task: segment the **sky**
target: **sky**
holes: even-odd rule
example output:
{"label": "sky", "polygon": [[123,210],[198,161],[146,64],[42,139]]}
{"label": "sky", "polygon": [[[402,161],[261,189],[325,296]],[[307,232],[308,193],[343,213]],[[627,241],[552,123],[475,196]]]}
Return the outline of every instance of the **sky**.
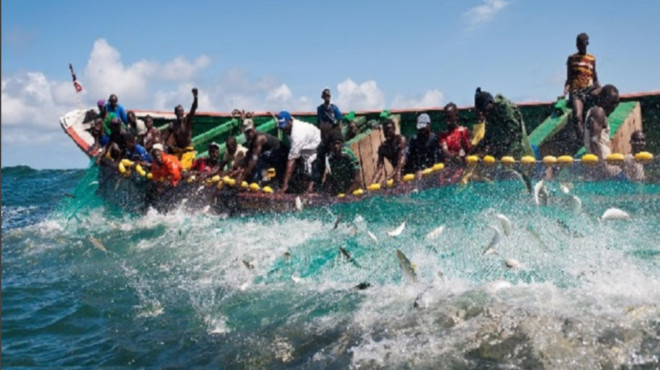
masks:
{"label": "sky", "polygon": [[[321,103],[320,94],[324,87],[332,89],[333,101],[343,111],[441,107],[452,100],[460,106],[472,105],[475,87],[502,94],[516,102],[553,101],[563,92],[567,56],[575,52],[575,35],[586,31],[590,37],[589,52],[596,56],[599,81],[616,85],[622,94],[660,90],[660,0],[623,1],[453,0],[414,1],[368,0],[303,1],[163,0],[158,1],[2,0],[1,5],[1,77],[2,81],[1,130],[1,166],[27,165],[34,168],[86,168],[90,161],[60,128],[59,117],[80,106],[91,107],[114,92],[125,109],[170,110],[178,104],[191,105],[191,87],[199,88],[199,112],[228,112],[236,108],[260,111],[312,111]],[[84,91],[76,95],[67,64],[72,63]]]}

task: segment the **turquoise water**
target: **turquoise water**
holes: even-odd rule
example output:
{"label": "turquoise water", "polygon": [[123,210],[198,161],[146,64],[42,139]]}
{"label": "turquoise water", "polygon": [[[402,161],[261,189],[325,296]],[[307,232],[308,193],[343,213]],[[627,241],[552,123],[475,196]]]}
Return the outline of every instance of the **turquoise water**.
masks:
{"label": "turquoise water", "polygon": [[[557,368],[660,367],[660,185],[619,182],[584,182],[571,175],[562,177],[571,194],[562,193],[559,182],[548,181],[549,205],[539,207],[518,180],[444,187],[391,198],[373,197],[360,202],[284,214],[269,214],[230,218],[181,210],[165,214],[130,214],[96,197],[96,170],[38,171],[24,167],[2,168],[2,362],[3,366],[88,367],[141,366],[166,367],[312,367]],[[490,226],[502,229],[497,213],[510,218],[512,230],[496,248],[497,254],[482,254],[496,233]],[[415,267],[417,283],[406,278],[395,255],[399,248]],[[630,220],[600,220],[601,215],[612,206],[630,213]],[[432,240],[424,236],[441,225],[445,230]],[[405,230],[397,237],[387,235],[405,221]],[[100,239],[107,252],[97,249],[87,237]],[[340,254],[339,246],[351,253],[352,263]],[[507,268],[504,261],[516,259],[518,268]],[[583,205],[578,211],[571,196],[578,196]],[[359,283],[371,284],[366,290],[355,289]]]}

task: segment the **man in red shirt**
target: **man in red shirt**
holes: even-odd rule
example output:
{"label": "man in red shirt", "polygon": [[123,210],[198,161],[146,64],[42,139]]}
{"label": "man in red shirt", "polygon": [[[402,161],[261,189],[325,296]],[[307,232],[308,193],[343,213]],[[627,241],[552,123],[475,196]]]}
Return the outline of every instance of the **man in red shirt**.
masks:
{"label": "man in red shirt", "polygon": [[151,169],[152,175],[152,179],[155,181],[167,180],[173,186],[177,186],[179,181],[181,180],[181,172],[183,168],[181,163],[176,156],[164,153],[162,144],[157,143],[152,146],[152,158],[153,160]]}
{"label": "man in red shirt", "polygon": [[448,160],[455,162],[464,162],[466,155],[471,151],[471,140],[469,130],[465,127],[459,125],[458,111],[457,106],[453,103],[449,103],[444,108],[445,114],[445,118],[447,125],[447,130],[439,134],[440,146],[443,152],[444,156]]}

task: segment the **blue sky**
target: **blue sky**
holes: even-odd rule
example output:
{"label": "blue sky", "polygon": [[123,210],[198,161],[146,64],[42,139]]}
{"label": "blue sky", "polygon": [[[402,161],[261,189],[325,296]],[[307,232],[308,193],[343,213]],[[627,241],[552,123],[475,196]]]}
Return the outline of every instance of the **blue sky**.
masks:
{"label": "blue sky", "polygon": [[[2,166],[25,164],[35,168],[81,168],[87,166],[87,158],[60,129],[57,118],[76,107],[78,98],[84,106],[93,106],[96,101],[116,92],[125,108],[170,110],[177,104],[190,105],[192,85],[200,89],[200,111],[229,111],[233,109],[311,111],[319,104],[322,87],[331,87],[334,102],[343,110],[425,107],[439,107],[452,100],[462,106],[472,104],[474,90],[478,85],[493,93],[500,92],[517,102],[554,100],[563,90],[566,57],[575,51],[575,36],[582,31],[590,35],[589,52],[595,54],[600,82],[614,84],[624,93],[660,90],[660,73],[657,69],[660,58],[660,1],[649,0],[635,2],[494,0],[437,1],[208,1],[204,0],[164,1],[3,0],[1,4],[2,58]],[[72,63],[85,90],[76,96],[69,74],[68,63]]]}

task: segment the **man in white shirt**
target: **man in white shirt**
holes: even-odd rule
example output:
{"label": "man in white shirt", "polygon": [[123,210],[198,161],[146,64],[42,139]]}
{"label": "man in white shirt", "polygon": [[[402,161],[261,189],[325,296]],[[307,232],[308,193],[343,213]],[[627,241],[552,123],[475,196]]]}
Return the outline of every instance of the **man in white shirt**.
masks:
{"label": "man in white shirt", "polygon": [[312,192],[313,184],[311,180],[313,163],[316,158],[317,149],[321,142],[321,134],[319,129],[311,124],[291,117],[290,113],[286,111],[281,111],[277,116],[278,128],[284,132],[289,138],[291,146],[289,151],[287,164],[280,193],[284,193],[288,190],[289,184],[297,162],[302,168],[303,180],[307,182],[307,191]]}

